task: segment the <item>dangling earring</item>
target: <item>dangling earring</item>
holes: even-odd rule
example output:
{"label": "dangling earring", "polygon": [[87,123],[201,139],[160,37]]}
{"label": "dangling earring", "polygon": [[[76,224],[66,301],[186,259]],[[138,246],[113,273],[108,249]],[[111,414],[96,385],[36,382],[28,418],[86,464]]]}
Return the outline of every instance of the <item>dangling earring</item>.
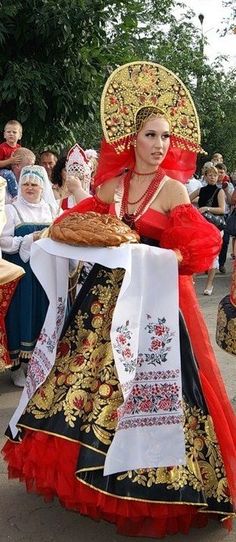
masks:
{"label": "dangling earring", "polygon": [[132,142],[134,148],[136,148],[136,140],[135,138]]}

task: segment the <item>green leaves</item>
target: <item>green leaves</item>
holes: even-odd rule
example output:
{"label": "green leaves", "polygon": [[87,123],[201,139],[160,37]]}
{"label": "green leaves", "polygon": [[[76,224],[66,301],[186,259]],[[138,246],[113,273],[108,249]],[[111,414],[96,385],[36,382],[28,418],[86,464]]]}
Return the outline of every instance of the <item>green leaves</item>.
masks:
{"label": "green leaves", "polygon": [[[16,118],[23,123],[23,144],[38,149],[51,146],[59,150],[78,141],[81,145],[98,147],[101,134],[99,114],[101,92],[107,77],[116,66],[127,62],[143,59],[157,62],[178,73],[192,93],[200,114],[204,146],[208,150],[219,148],[231,163],[236,159],[235,142],[235,107],[233,101],[235,94],[235,85],[233,77],[225,76],[223,68],[209,65],[203,54],[200,28],[193,27],[190,10],[182,8],[180,20],[176,20],[174,9],[183,3],[174,0],[69,0],[2,0],[1,5],[0,29],[0,123],[2,127],[9,118]],[[230,125],[230,142],[223,136]]]}

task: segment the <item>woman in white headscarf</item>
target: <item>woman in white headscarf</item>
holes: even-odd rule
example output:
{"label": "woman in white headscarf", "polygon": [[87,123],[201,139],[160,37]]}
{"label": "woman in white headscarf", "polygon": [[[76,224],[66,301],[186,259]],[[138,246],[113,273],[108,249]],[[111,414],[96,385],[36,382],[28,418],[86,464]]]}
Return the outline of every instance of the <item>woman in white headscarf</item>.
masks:
{"label": "woman in white headscarf", "polygon": [[10,357],[13,364],[12,373],[12,378],[15,385],[23,387],[25,382],[24,372],[21,361],[28,362],[41,329],[45,316],[48,304],[48,300],[40,284],[31,269],[29,261],[32,243],[40,238],[42,230],[50,225],[56,216],[58,209],[45,168],[36,165],[23,168],[20,176],[18,197],[14,203],[5,206],[6,223],[3,229],[0,241],[3,258],[24,268],[25,275],[17,287],[6,317],[6,327]]}

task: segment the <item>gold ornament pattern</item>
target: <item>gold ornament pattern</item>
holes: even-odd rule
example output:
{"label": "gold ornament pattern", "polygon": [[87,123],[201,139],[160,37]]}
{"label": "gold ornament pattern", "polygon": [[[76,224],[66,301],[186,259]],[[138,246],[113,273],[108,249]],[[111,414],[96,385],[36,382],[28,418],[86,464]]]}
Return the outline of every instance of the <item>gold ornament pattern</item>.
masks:
{"label": "gold ornament pattern", "polygon": [[[44,431],[48,420],[50,434],[51,418],[63,415],[63,435],[65,430],[68,438],[70,430],[75,432],[71,440],[77,440],[99,452],[105,453],[112,441],[117,425],[117,409],[124,402],[113,359],[110,341],[110,328],[114,308],[124,274],[123,270],[100,270],[98,284],[93,286],[90,310],[78,312],[75,318],[75,325],[69,327],[64,337],[60,342],[56,364],[46,381],[38,390],[28,405],[25,424],[24,418],[22,425],[35,428],[37,421],[44,420]],[[184,467],[140,469],[116,475],[117,483],[131,483],[148,489],[163,483],[167,491],[179,491],[186,486],[192,491],[203,492],[206,499],[214,499],[219,503],[230,503],[226,477],[219,447],[214,430],[211,417],[196,406],[191,406],[184,401],[183,405],[185,418],[184,425],[187,462]],[[33,416],[34,422],[27,423],[27,414]],[[104,461],[104,455],[99,454],[101,461]]]}
{"label": "gold ornament pattern", "polygon": [[136,61],[119,67],[109,76],[103,91],[101,101],[101,120],[104,134],[106,141],[113,144],[118,153],[129,147],[132,138],[136,133],[136,115],[144,108],[150,107],[154,108],[167,119],[170,125],[173,145],[194,152],[201,152],[200,141],[200,129],[198,117],[191,95],[181,80],[172,72],[166,68],[156,63]]}
{"label": "gold ornament pattern", "polygon": [[[219,346],[224,350],[231,354],[236,355],[236,310],[234,306],[230,306],[229,296],[226,296],[220,303],[218,309],[217,319],[216,334],[216,341]],[[230,315],[229,310],[231,313]]]}
{"label": "gold ornament pattern", "polygon": [[[90,316],[86,313],[78,312],[75,321],[76,326],[59,344],[58,356],[56,365],[45,382],[37,391],[29,403],[27,411],[33,414],[36,420],[50,418],[62,412],[66,423],[70,428],[74,428],[76,420],[80,418],[82,424],[80,430],[88,433],[92,433],[105,445],[109,445],[117,423],[117,409],[122,402],[122,396],[115,369],[110,341],[110,325],[123,276],[125,271],[119,269],[110,271],[105,285],[100,284],[92,288],[92,294],[95,299],[91,306],[91,313],[90,317],[91,327],[87,329],[85,324]],[[76,344],[76,352],[71,350],[71,344]],[[101,271],[100,275],[108,273]]]}
{"label": "gold ornament pattern", "polygon": [[236,261],[234,264],[232,275],[231,283],[230,296],[230,300],[232,304],[236,307]]}
{"label": "gold ornament pattern", "polygon": [[212,498],[216,499],[218,503],[222,502],[226,503],[230,502],[226,477],[219,447],[214,430],[211,417],[195,406],[191,406],[183,402],[185,421],[184,427],[185,435],[186,457],[186,466],[166,467],[143,469],[128,471],[118,476],[117,479],[121,481],[128,477],[134,484],[142,485],[144,487],[151,487],[154,485],[165,484],[168,490],[180,490],[187,485],[197,492],[203,491],[206,498],[210,499]]}

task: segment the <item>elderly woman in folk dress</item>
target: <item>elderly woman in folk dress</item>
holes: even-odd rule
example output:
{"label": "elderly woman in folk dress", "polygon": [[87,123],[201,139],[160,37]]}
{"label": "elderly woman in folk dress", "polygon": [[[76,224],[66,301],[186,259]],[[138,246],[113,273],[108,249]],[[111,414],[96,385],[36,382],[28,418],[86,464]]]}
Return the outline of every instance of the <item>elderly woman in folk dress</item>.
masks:
{"label": "elderly woman in folk dress", "polygon": [[[179,328],[182,383],[183,424],[185,443],[185,460],[181,463],[169,461],[161,438],[155,440],[151,451],[143,434],[155,435],[163,429],[169,433],[168,445],[175,451],[176,405],[177,380],[169,382],[172,372],[166,369],[166,356],[159,358],[161,346],[168,341],[166,321],[155,316],[140,333],[153,333],[153,340],[146,358],[152,356],[153,364],[146,366],[144,356],[138,357],[134,383],[129,391],[128,400],[123,398],[112,353],[110,333],[113,314],[123,277],[122,269],[112,270],[95,264],[78,296],[59,343],[55,366],[31,399],[18,425],[21,430],[20,443],[9,441],[4,448],[4,454],[9,466],[9,474],[25,481],[27,486],[48,498],[56,495],[64,506],[96,519],[104,519],[114,523],[122,534],[159,537],[179,532],[186,533],[193,526],[203,527],[211,516],[223,519],[229,528],[236,498],[236,444],[235,417],[225,391],[192,284],[192,273],[204,271],[218,253],[221,242],[220,233],[193,208],[183,184],[195,170],[196,154],[200,150],[198,118],[191,97],[179,78],[162,66],[147,62],[135,62],[119,68],[112,73],[105,86],[100,107],[105,140],[102,145],[95,181],[96,195],[85,200],[66,213],[94,211],[116,215],[137,231],[143,243],[175,251],[179,262],[179,299],[180,319]],[[107,457],[117,437],[123,433],[137,443],[133,459],[133,466],[140,459],[139,466],[105,472]],[[126,364],[129,358],[128,338],[133,334],[127,320],[125,330],[119,338]],[[141,449],[155,452],[148,466],[142,462]],[[120,452],[117,459],[125,459],[129,451],[127,443]],[[160,296],[167,306],[169,293],[163,287]],[[145,288],[155,288],[155,284],[145,277]]]}
{"label": "elderly woman in folk dress", "polygon": [[24,269],[25,275],[16,290],[6,317],[6,325],[9,353],[13,365],[12,370],[12,379],[15,385],[23,387],[25,382],[24,372],[22,362],[27,363],[33,350],[44,320],[48,304],[47,297],[31,269],[29,261],[31,246],[34,241],[40,238],[41,231],[49,225],[57,215],[57,206],[45,169],[40,166],[27,166],[22,169],[19,182],[19,189],[16,201],[6,206],[6,222],[0,240],[3,258],[9,262],[19,265]]}

